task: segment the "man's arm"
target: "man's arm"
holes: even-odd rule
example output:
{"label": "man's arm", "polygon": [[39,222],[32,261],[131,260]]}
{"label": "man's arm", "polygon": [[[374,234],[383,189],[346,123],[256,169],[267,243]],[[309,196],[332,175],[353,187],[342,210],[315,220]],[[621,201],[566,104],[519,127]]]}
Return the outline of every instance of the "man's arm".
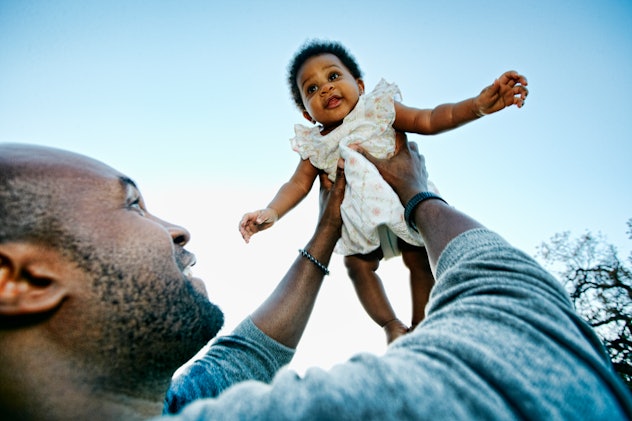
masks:
{"label": "man's arm", "polygon": [[177,413],[188,403],[201,398],[214,397],[235,383],[246,380],[257,380],[269,382],[278,369],[289,361],[304,331],[321,285],[335,245],[340,235],[342,224],[340,206],[344,193],[345,182],[343,170],[339,167],[336,182],[328,192],[320,192],[325,201],[321,217],[314,234],[303,250],[309,253],[319,264],[300,254],[271,295],[252,314],[250,318],[242,322],[232,334],[218,338],[206,355],[190,365],[174,379],[166,396],[164,413]]}
{"label": "man's arm", "polygon": [[[435,262],[441,253],[441,267],[449,266],[438,279],[428,316],[422,325],[392,346],[380,357],[365,352],[328,370],[310,369],[302,377],[288,370],[277,375],[269,386],[259,382],[243,382],[228,390],[217,399],[189,405],[178,419],[367,419],[423,419],[432,416],[441,419],[492,418],[515,419],[530,415],[534,419],[628,419],[631,412],[629,392],[612,371],[596,337],[574,312],[561,284],[531,258],[511,246],[496,234],[484,229],[475,221],[437,200],[429,199],[413,209],[413,217]],[[398,151],[390,162],[369,158],[393,186],[403,203],[427,189],[427,176],[423,162],[414,145],[407,145],[402,134],[398,139]],[[314,246],[313,253],[324,251]],[[594,405],[596,395],[600,405]]]}

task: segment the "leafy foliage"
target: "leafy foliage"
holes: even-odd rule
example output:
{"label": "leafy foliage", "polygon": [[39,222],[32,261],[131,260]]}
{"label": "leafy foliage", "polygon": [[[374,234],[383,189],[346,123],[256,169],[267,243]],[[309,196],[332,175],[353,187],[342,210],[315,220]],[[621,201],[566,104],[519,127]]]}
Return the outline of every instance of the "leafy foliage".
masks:
{"label": "leafy foliage", "polygon": [[[542,243],[538,248],[538,255],[560,278],[568,291],[578,313],[593,327],[606,346],[615,369],[632,390],[632,272],[630,268],[632,264],[632,251],[628,257],[627,265],[619,259],[616,248],[606,242],[602,235],[587,232],[577,238],[572,238],[569,232],[555,234],[547,243]],[[627,236],[632,240],[632,218],[627,221]]]}

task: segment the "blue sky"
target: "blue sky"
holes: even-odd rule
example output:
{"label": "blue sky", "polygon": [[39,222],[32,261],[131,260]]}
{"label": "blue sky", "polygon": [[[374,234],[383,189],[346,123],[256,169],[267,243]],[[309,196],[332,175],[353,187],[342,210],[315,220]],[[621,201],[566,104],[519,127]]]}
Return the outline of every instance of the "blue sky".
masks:
{"label": "blue sky", "polygon": [[[623,0],[527,1],[510,3],[498,1],[346,1],[319,3],[296,1],[60,1],[0,0],[0,141],[36,143],[69,149],[98,158],[133,177],[143,190],[151,212],[189,228],[193,235],[190,248],[198,256],[197,275],[206,279],[210,295],[226,310],[228,329],[264,299],[312,233],[316,219],[316,200],[311,196],[272,229],[243,244],[235,226],[244,212],[265,206],[281,184],[288,179],[300,159],[289,147],[293,124],[305,122],[289,98],[284,69],[295,50],[309,37],[343,41],[360,62],[368,90],[382,77],[399,85],[406,105],[427,108],[473,96],[505,70],[514,69],[528,76],[530,95],[524,109],[508,109],[448,133],[432,137],[410,136],[425,154],[430,175],[450,203],[472,215],[532,255],[538,244],[560,231],[600,231],[623,251],[629,250],[625,223],[632,215],[632,146],[630,130],[632,103],[626,96],[632,91],[632,3]],[[328,366],[357,351],[384,352],[383,335],[360,309],[338,255],[294,363],[297,370],[309,365]],[[400,259],[385,261],[379,271],[404,319],[408,310],[407,276]]]}

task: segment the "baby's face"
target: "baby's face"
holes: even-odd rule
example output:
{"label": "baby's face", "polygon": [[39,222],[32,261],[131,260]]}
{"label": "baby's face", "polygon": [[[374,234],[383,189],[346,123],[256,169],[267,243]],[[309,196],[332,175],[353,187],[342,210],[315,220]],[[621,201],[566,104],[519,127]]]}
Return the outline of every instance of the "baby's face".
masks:
{"label": "baby's face", "polygon": [[337,56],[328,53],[309,58],[298,71],[296,80],[305,108],[304,117],[310,121],[315,121],[321,124],[325,130],[330,130],[340,125],[345,117],[352,111],[364,89],[364,85],[362,79],[355,79],[349,70],[345,67]]}

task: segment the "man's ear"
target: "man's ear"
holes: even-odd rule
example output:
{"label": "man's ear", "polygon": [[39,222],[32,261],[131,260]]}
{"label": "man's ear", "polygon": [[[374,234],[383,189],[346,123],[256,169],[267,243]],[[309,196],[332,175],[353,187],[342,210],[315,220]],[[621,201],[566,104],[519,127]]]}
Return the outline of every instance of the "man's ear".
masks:
{"label": "man's ear", "polygon": [[316,122],[312,117],[307,111],[308,110],[303,110],[302,114],[304,118],[310,122],[310,123],[315,124],[316,124]]}
{"label": "man's ear", "polygon": [[67,295],[67,287],[64,280],[68,265],[58,254],[34,245],[21,243],[0,244],[0,315],[7,316],[33,315],[47,312],[59,306]]}

